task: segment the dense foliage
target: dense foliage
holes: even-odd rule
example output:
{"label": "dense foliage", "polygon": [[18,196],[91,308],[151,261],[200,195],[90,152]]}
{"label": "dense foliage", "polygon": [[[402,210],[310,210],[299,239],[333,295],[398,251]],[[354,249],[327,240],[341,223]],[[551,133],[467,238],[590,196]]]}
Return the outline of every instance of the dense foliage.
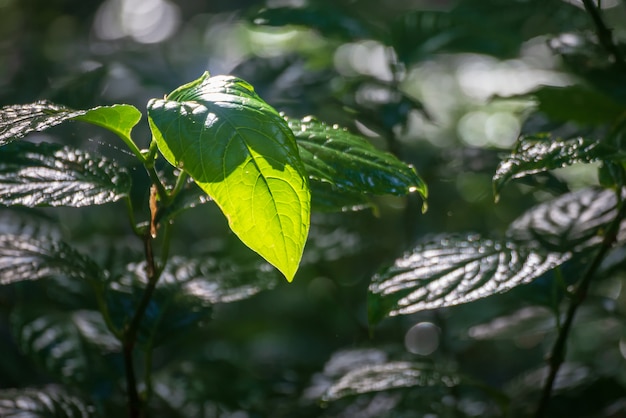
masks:
{"label": "dense foliage", "polygon": [[0,416],[101,417],[125,414],[132,417],[320,417],[623,416],[626,412],[624,313],[624,155],[622,151],[626,111],[625,2],[538,0],[460,0],[456,2],[235,2],[202,5],[196,2],[105,0],[96,9],[73,1],[45,2],[0,0],[0,265]]}

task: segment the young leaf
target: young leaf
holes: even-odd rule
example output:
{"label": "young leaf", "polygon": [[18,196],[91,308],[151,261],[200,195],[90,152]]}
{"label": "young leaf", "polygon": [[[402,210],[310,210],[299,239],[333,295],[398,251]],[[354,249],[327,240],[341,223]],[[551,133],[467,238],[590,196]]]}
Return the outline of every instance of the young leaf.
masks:
{"label": "young leaf", "polygon": [[378,195],[386,194],[403,195],[417,191],[423,199],[427,197],[427,186],[413,168],[399,160],[391,154],[377,149],[370,143],[361,137],[335,126],[331,127],[310,117],[300,120],[288,120],[289,126],[294,133],[300,150],[301,157],[311,180],[330,184],[339,193],[354,193]]}
{"label": "young leaf", "polygon": [[352,396],[366,393],[386,391],[396,389],[418,387],[422,388],[438,386],[443,387],[450,387],[458,385],[460,378],[454,373],[441,371],[429,364],[396,361],[382,364],[366,365],[352,370],[343,376],[328,389],[322,399],[326,401],[333,401],[348,396]]}
{"label": "young leaf", "polygon": [[504,184],[513,179],[520,178],[532,174],[582,162],[587,163],[596,161],[603,158],[613,158],[617,151],[606,145],[597,141],[581,138],[577,138],[566,140],[552,138],[550,133],[523,137],[519,141],[513,153],[501,162],[493,178],[494,188],[497,195]]}
{"label": "young leaf", "polygon": [[206,72],[201,78],[177,89],[163,100],[153,98],[148,104],[149,123],[160,151],[171,164],[186,171],[223,211],[233,232],[248,246],[277,268],[291,281],[298,267],[308,232],[310,220],[310,195],[306,173],[300,159],[293,134],[281,116],[258,96],[249,84],[238,78],[227,76],[210,77]]}
{"label": "young leaf", "polygon": [[92,418],[97,416],[94,408],[87,403],[75,396],[66,393],[57,387],[50,386],[46,388],[40,389],[29,388],[23,389],[5,389],[0,391],[0,416],[7,418]]}
{"label": "young leaf", "polygon": [[611,223],[617,214],[617,199],[615,190],[595,188],[587,188],[560,196],[552,200],[533,207],[511,223],[507,231],[507,236],[516,241],[526,243],[530,246],[537,244],[548,251],[565,252],[570,251],[579,252],[602,242],[602,236],[601,231]]}
{"label": "young leaf", "polygon": [[510,241],[496,241],[473,235],[467,236],[446,236],[418,245],[403,257],[396,260],[394,264],[374,276],[369,288],[369,318],[371,323],[375,324],[385,317],[413,313],[424,310],[458,305],[507,291],[518,285],[530,282],[570,258],[571,253],[550,253],[524,247]]}
{"label": "young leaf", "polygon": [[23,236],[9,235],[0,235],[0,284],[7,284],[27,280],[34,280],[61,275],[82,280],[99,280],[102,276],[102,272],[96,263],[73,249],[63,242],[57,242],[45,239],[35,239]]}
{"label": "young leaf", "polygon": [[[45,310],[30,305],[16,310],[12,314],[13,333],[21,352],[29,357],[49,374],[70,384],[81,386],[92,391],[103,390],[107,381],[110,389],[114,387],[116,382],[123,374],[123,368],[114,366],[121,361],[121,345],[108,331],[100,313],[95,311],[82,310],[65,312]],[[111,358],[106,362],[108,356],[119,356],[115,360]]]}
{"label": "young leaf", "polygon": [[115,163],[102,158],[93,157],[85,152],[56,144],[46,143],[35,144],[26,142],[18,142],[0,148],[0,205],[20,205],[29,207],[44,206],[66,206],[77,207],[108,203],[118,200],[129,193],[131,185],[130,177],[125,169],[120,167]]}
{"label": "young leaf", "polygon": [[126,141],[130,139],[130,132],[140,119],[142,114],[132,105],[118,105],[97,107],[89,110],[75,110],[46,101],[41,101],[30,104],[7,106],[0,108],[0,146],[21,138],[32,132],[42,131],[71,119],[80,120],[100,126],[110,130],[120,136]]}

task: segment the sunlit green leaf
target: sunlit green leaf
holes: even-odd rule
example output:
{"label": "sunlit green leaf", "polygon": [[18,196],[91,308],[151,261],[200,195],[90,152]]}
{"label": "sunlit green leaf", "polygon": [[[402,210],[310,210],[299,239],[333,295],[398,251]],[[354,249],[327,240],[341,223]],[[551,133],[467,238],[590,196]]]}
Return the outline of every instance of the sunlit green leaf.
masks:
{"label": "sunlit green leaf", "polygon": [[84,401],[75,396],[66,393],[58,387],[50,387],[39,389],[30,388],[22,389],[5,389],[0,391],[0,416],[7,418],[93,418],[97,416],[94,408]]}
{"label": "sunlit green leaf", "polygon": [[0,108],[0,146],[21,138],[32,132],[42,131],[69,120],[76,119],[101,126],[127,138],[129,137],[131,129],[141,119],[141,113],[134,107],[130,105],[118,105],[97,107],[89,110],[75,110],[46,101],[41,101],[29,104],[7,106]]}
{"label": "sunlit green leaf", "polygon": [[99,280],[102,276],[102,272],[95,262],[63,243],[46,239],[36,239],[22,236],[10,235],[0,235],[0,284],[7,284],[27,280],[35,280],[60,275],[83,280]]}
{"label": "sunlit green leaf", "polygon": [[148,104],[149,122],[160,151],[171,164],[186,171],[196,182],[219,206],[228,220],[231,228],[243,242],[277,268],[291,281],[299,265],[310,222],[310,196],[307,179],[292,132],[280,115],[257,95],[249,84],[240,79],[227,76],[210,77],[206,72],[201,78],[174,91],[165,100],[153,99]]}
{"label": "sunlit green leaf", "polygon": [[493,178],[494,188],[497,195],[505,183],[513,179],[578,163],[589,163],[604,158],[616,158],[616,151],[609,146],[598,141],[582,138],[576,138],[565,140],[558,138],[554,138],[549,134],[521,137],[513,153],[501,162]]}
{"label": "sunlit green leaf", "polygon": [[423,198],[427,197],[427,186],[413,168],[399,160],[391,154],[377,149],[365,139],[335,126],[331,127],[313,118],[307,117],[301,121],[288,119],[289,126],[293,131],[300,149],[300,154],[311,180],[330,184],[339,193],[380,195],[385,194],[403,195],[417,191]]}
{"label": "sunlit green leaf", "polygon": [[525,247],[510,241],[495,241],[474,235],[464,236],[453,235],[440,237],[418,245],[389,267],[374,276],[369,288],[369,320],[374,324],[386,317],[413,313],[424,310],[458,305],[507,291],[519,285],[528,283],[570,258],[571,253],[551,253]]}
{"label": "sunlit green leaf", "polygon": [[[124,374],[121,365],[121,344],[109,333],[99,312],[86,310],[70,311],[56,311],[33,306],[28,304],[12,313],[13,334],[22,354],[26,355],[49,374],[64,382],[82,386],[84,390],[103,391],[107,385],[110,394],[119,378]],[[115,356],[120,357],[114,360]]]}
{"label": "sunlit green leaf", "polygon": [[366,393],[387,391],[402,388],[420,388],[437,386],[444,387],[456,386],[461,379],[454,373],[448,373],[438,370],[430,364],[399,361],[373,365],[366,365],[352,370],[343,376],[328,389],[322,399],[326,401],[333,401],[348,396],[352,396]]}
{"label": "sunlit green leaf", "polygon": [[127,171],[112,161],[102,158],[92,156],[85,152],[56,144],[46,143],[35,144],[26,142],[18,142],[0,148],[0,204],[9,206],[18,205],[30,207],[43,206],[70,206],[75,207],[95,205],[116,201],[128,194],[131,186],[131,181]]}
{"label": "sunlit green leaf", "polygon": [[530,209],[511,223],[507,231],[507,236],[519,242],[525,242],[529,245],[539,245],[546,250],[562,252],[571,251],[579,252],[601,243],[603,238],[602,232],[613,220],[617,214],[617,198],[615,190],[595,188],[587,188],[562,195],[557,198],[538,205]]}

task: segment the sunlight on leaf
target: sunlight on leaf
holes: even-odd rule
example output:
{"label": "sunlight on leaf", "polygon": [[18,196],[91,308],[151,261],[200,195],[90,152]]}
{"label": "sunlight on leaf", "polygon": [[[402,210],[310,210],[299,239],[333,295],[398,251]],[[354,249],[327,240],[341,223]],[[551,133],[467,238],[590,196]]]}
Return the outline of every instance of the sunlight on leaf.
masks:
{"label": "sunlight on leaf", "polygon": [[50,386],[45,388],[39,389],[23,388],[25,389],[8,389],[0,390],[0,416],[7,418],[94,418],[97,416],[95,408],[77,397],[66,393],[58,387],[54,386]]}
{"label": "sunlight on leaf", "polygon": [[73,119],[91,123],[106,128],[127,140],[130,136],[130,132],[141,118],[141,113],[134,107],[130,105],[123,105],[103,106],[85,110],[75,110],[46,101],[40,101],[29,104],[7,106],[0,108],[0,146],[4,145],[21,138],[32,132],[39,132]]}
{"label": "sunlight on leaf", "polygon": [[577,163],[590,163],[604,158],[615,157],[616,151],[609,146],[594,140],[579,138],[565,140],[558,138],[553,139],[550,134],[540,134],[520,138],[513,153],[501,162],[493,178],[494,189],[497,196],[503,186],[511,180],[537,173],[563,167]]}
{"label": "sunlight on leaf", "polygon": [[75,207],[88,206],[116,201],[129,194],[131,186],[130,177],[126,169],[119,167],[115,162],[102,158],[94,157],[83,151],[49,143],[34,144],[26,142],[17,142],[0,148],[0,205],[18,205],[30,207],[43,206],[68,206]]}
{"label": "sunlight on leaf", "polygon": [[337,194],[348,193],[378,195],[388,194],[401,195],[418,192],[424,200],[427,196],[427,186],[412,167],[402,162],[390,153],[379,150],[363,138],[336,126],[331,127],[308,116],[303,121],[286,119],[295,135],[305,167],[311,181],[326,183],[330,185]]}
{"label": "sunlight on leaf", "polygon": [[148,105],[149,122],[160,151],[170,164],[186,171],[217,204],[225,215],[233,232],[248,246],[281,271],[289,282],[293,279],[301,258],[310,223],[310,194],[307,179],[292,132],[280,115],[257,95],[249,84],[238,78],[227,76],[210,77],[206,72],[201,78],[177,89],[163,100],[153,98]]}
{"label": "sunlight on leaf", "polygon": [[[516,241],[525,242],[529,245],[539,245],[546,250],[562,252],[570,251],[579,252],[601,243],[603,238],[602,232],[613,220],[617,214],[617,198],[615,190],[595,188],[587,188],[562,195],[557,198],[533,207],[511,223],[507,231],[507,236]],[[626,230],[626,222],[623,221],[621,231]],[[619,238],[624,239],[622,231]]]}
{"label": "sunlight on leaf", "polygon": [[67,244],[46,239],[36,239],[22,236],[10,235],[0,235],[0,284],[7,284],[27,280],[36,280],[48,277],[63,275],[76,279],[97,280],[101,278],[102,272],[95,262],[71,248]]}
{"label": "sunlight on leaf", "polygon": [[530,282],[569,259],[571,253],[550,253],[527,248],[509,241],[496,241],[482,238],[476,235],[462,236],[453,235],[441,237],[418,245],[403,257],[396,260],[394,264],[374,276],[369,288],[369,323],[376,324],[385,317],[415,313],[424,310],[458,305],[507,291],[516,286]]}

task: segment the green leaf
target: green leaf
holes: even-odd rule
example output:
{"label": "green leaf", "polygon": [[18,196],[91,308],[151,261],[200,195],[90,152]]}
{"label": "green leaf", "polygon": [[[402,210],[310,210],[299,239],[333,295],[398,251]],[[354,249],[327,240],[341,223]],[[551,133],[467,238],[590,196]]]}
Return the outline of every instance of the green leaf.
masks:
{"label": "green leaf", "polygon": [[37,239],[14,235],[0,235],[0,285],[8,284],[26,280],[34,280],[61,275],[80,280],[101,280],[102,272],[96,263],[87,257],[81,254],[64,243],[45,239]]}
{"label": "green leaf", "polygon": [[98,107],[87,110],[84,114],[78,115],[74,119],[102,127],[114,133],[127,142],[132,142],[131,137],[131,132],[135,125],[141,120],[142,116],[141,112],[132,105],[122,104],[114,104],[116,105]]}
{"label": "green leaf", "polygon": [[532,96],[536,98],[538,102],[537,109],[545,114],[550,118],[557,121],[566,122],[576,122],[580,124],[591,125],[604,124],[613,122],[626,112],[626,108],[598,91],[590,89],[582,85],[578,84],[564,87],[543,86],[532,92],[523,96]]}
{"label": "green leaf", "polygon": [[550,134],[540,134],[520,138],[513,153],[504,159],[499,165],[493,179],[494,189],[497,196],[504,185],[511,180],[548,170],[559,168],[577,163],[588,163],[607,158],[617,158],[616,150],[609,146],[600,142],[583,138],[576,138],[565,140],[559,138],[553,139]]}
{"label": "green leaf", "polygon": [[118,379],[124,375],[121,365],[121,344],[107,329],[100,313],[96,311],[85,310],[69,311],[56,311],[26,304],[12,313],[12,329],[21,353],[29,357],[49,374],[69,384],[79,386],[94,393],[104,391],[106,387],[110,396]]}
{"label": "green leaf", "polygon": [[21,138],[32,132],[39,132],[72,119],[80,120],[106,128],[119,135],[127,142],[130,138],[130,132],[141,118],[141,113],[134,107],[130,105],[118,105],[97,107],[89,110],[75,110],[46,101],[40,101],[31,104],[7,106],[0,108],[0,146]]}
{"label": "green leaf", "polygon": [[171,164],[186,171],[217,204],[225,215],[233,232],[248,246],[277,268],[291,281],[298,267],[308,232],[310,220],[310,195],[307,178],[292,132],[280,115],[257,95],[249,84],[238,78],[227,76],[210,77],[206,72],[201,78],[174,91],[165,100],[153,99],[148,104],[149,122],[160,151]]}
{"label": "green leaf", "polygon": [[320,212],[335,212],[339,211],[343,212],[358,211],[376,207],[369,196],[355,190],[342,190],[340,193],[333,184],[323,181],[319,181],[310,177],[309,182],[311,193],[311,202],[312,210]]}
{"label": "green leaf", "polygon": [[[206,323],[211,317],[213,305],[246,299],[264,290],[272,288],[279,282],[279,274],[268,264],[257,259],[251,261],[235,260],[225,255],[217,257],[205,256],[193,259],[176,256],[169,260],[160,278],[159,283],[141,324],[140,333],[141,343],[161,343],[170,339],[172,335]],[[127,266],[127,272],[118,279],[111,283],[108,296],[109,309],[117,328],[121,330],[130,322],[146,287],[145,263],[134,263]]]}
{"label": "green leaf", "polygon": [[385,194],[402,195],[417,191],[423,198],[427,198],[427,187],[412,166],[405,164],[389,153],[379,150],[363,138],[336,126],[331,127],[311,117],[301,120],[288,120],[289,126],[293,131],[300,149],[300,153],[311,182],[329,183],[338,193],[381,195]]}
{"label": "green leaf", "polygon": [[7,418],[92,418],[97,416],[94,408],[84,401],[75,396],[67,394],[59,388],[51,386],[51,387],[40,389],[29,388],[23,389],[6,389],[0,391],[0,416]]}
{"label": "green leaf", "polygon": [[457,374],[439,370],[431,364],[398,361],[379,364],[362,366],[352,370],[343,376],[330,387],[323,396],[323,401],[332,401],[349,396],[353,396],[366,393],[379,392],[403,388],[443,387],[448,388],[458,385],[460,380]]}
{"label": "green leaf", "polygon": [[369,318],[371,323],[375,324],[385,317],[408,314],[425,310],[458,305],[507,291],[519,285],[530,282],[572,257],[570,253],[551,253],[521,246],[511,241],[495,241],[475,235],[461,236],[452,235],[440,237],[418,245],[414,249],[374,276],[369,287]]}
{"label": "green leaf", "polygon": [[103,158],[93,157],[85,152],[56,144],[46,143],[34,144],[26,142],[18,142],[0,148],[0,205],[20,205],[29,207],[44,206],[66,206],[77,207],[108,203],[121,199],[130,192],[131,181],[127,171],[116,164]]}
{"label": "green leaf", "polygon": [[525,243],[530,246],[539,246],[547,251],[565,252],[570,251],[579,252],[600,244],[603,238],[602,233],[614,219],[617,214],[617,199],[615,190],[596,188],[592,187],[565,194],[557,198],[533,207],[512,222],[507,231],[507,237],[516,241]]}

